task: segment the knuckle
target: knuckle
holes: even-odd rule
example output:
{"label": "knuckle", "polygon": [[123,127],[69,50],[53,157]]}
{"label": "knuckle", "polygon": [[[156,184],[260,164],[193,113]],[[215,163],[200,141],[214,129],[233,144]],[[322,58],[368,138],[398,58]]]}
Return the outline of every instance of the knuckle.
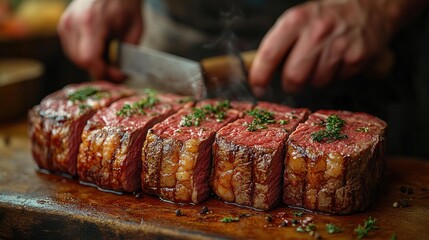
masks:
{"label": "knuckle", "polygon": [[71,30],[72,26],[72,17],[69,15],[63,15],[60,20],[57,27],[57,31],[61,34],[65,34]]}
{"label": "knuckle", "polygon": [[347,42],[346,38],[342,37],[338,37],[332,44],[331,49],[333,55],[338,55],[344,52],[344,51],[347,46]]}
{"label": "knuckle", "polygon": [[287,83],[295,85],[302,85],[304,81],[304,80],[301,74],[296,71],[290,71],[287,70],[283,73],[282,77],[282,81],[285,83]]}
{"label": "knuckle", "polygon": [[353,54],[346,55],[345,59],[344,60],[346,64],[351,65],[358,65],[362,63],[366,60],[367,56],[366,57],[366,52],[363,48],[359,48],[353,52]]}
{"label": "knuckle", "polygon": [[320,18],[315,20],[314,20],[312,24],[310,29],[311,33],[311,36],[314,40],[319,41],[323,40],[327,35],[329,35],[334,26],[334,24],[332,20],[325,18]]}
{"label": "knuckle", "polygon": [[301,7],[295,7],[291,9],[286,11],[285,11],[279,19],[279,22],[280,26],[285,27],[291,27],[302,24],[303,23],[307,21],[308,17],[308,12],[305,8]]}
{"label": "knuckle", "polygon": [[259,54],[261,61],[265,62],[269,62],[270,63],[275,61],[277,53],[277,51],[273,48],[269,46],[268,46],[260,49],[258,54]]}
{"label": "knuckle", "polygon": [[82,27],[88,27],[94,25],[95,21],[95,18],[96,14],[92,12],[94,11],[88,10],[84,12],[83,12],[80,17],[80,22],[81,20]]}

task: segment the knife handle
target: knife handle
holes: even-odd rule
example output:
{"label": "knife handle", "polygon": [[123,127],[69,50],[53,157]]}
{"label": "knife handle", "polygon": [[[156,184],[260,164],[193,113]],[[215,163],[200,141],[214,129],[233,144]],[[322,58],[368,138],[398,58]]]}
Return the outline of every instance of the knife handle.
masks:
{"label": "knife handle", "polygon": [[112,39],[107,42],[105,46],[105,50],[103,52],[103,58],[108,65],[112,65],[117,66],[119,65],[120,42],[116,39]]}
{"label": "knife handle", "polygon": [[[220,79],[225,79],[232,75],[234,70],[232,66],[236,58],[226,55],[224,56],[219,56],[207,58],[202,60],[201,63],[205,71],[206,75]],[[395,59],[394,53],[389,49],[384,49],[379,55],[375,57],[372,63],[369,68],[365,70],[364,75],[369,77],[382,79],[387,77],[391,71],[394,65]],[[242,52],[241,55],[244,65],[247,71],[249,70],[254,59],[256,55],[257,50],[249,50],[251,51]]]}
{"label": "knife handle", "polygon": [[[206,77],[213,78],[220,80],[224,80],[230,77],[241,73],[236,71],[242,71],[242,67],[241,63],[238,58],[230,55],[225,55],[221,56],[218,56],[207,58],[201,60],[201,64],[204,70]],[[249,70],[252,63],[256,54],[256,50],[253,50],[240,53],[243,64],[247,72]]]}

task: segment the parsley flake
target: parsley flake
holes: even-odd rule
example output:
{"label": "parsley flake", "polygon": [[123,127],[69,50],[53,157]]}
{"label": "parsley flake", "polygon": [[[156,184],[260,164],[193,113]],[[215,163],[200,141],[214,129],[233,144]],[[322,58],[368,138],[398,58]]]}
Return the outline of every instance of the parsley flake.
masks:
{"label": "parsley flake", "polygon": [[367,127],[360,127],[355,130],[358,132],[365,132],[365,133],[369,132],[369,128]]}
{"label": "parsley flake", "polygon": [[146,108],[153,107],[158,101],[159,103],[159,97],[158,99],[157,94],[154,90],[150,90],[148,89],[145,91],[147,95],[139,101],[132,104],[124,104],[122,108],[116,113],[118,116],[125,117],[129,117],[136,114],[141,114],[141,115],[145,114],[144,108],[145,109]]}
{"label": "parsley flake", "polygon": [[293,212],[293,216],[296,217],[302,217],[304,213],[303,211],[299,211],[297,212]]}
{"label": "parsley flake", "polygon": [[225,217],[221,219],[220,222],[229,223],[233,222],[237,222],[241,220],[237,217],[233,218],[235,217]]}
{"label": "parsley flake", "polygon": [[265,129],[267,128],[266,124],[272,124],[276,122],[274,119],[274,114],[265,110],[257,109],[254,109],[247,111],[247,114],[254,117],[254,118],[250,124],[246,124],[248,132],[249,131],[256,131],[261,129]]}
{"label": "parsley flake", "polygon": [[231,108],[230,102],[228,100],[224,100],[226,101],[219,102],[215,105],[208,104],[199,108],[193,108],[193,109],[192,113],[184,116],[183,117],[180,123],[180,126],[183,127],[200,126],[201,122],[209,117],[210,118],[214,118],[217,122],[221,122],[225,119],[226,115],[226,110]]}
{"label": "parsley flake", "polygon": [[341,130],[343,126],[344,126],[346,122],[337,115],[334,114],[329,116],[323,124],[324,125],[326,129],[320,130],[311,134],[311,137],[313,141],[321,142],[325,140],[328,142],[332,142],[336,140],[347,138],[347,135],[341,133]]}
{"label": "parsley flake", "polygon": [[326,225],[326,232],[330,234],[337,233],[338,233],[342,232],[342,229],[341,229],[334,224],[333,223],[329,223],[327,224]]}
{"label": "parsley flake", "polygon": [[378,228],[376,225],[376,219],[374,218],[369,217],[368,219],[364,221],[364,225],[362,226],[359,224],[357,228],[354,229],[355,233],[356,232],[358,239],[362,239],[366,237],[370,231],[372,231],[378,229]]}
{"label": "parsley flake", "polygon": [[68,95],[68,99],[73,102],[83,101],[93,96],[97,97],[98,99],[101,98],[100,91],[93,87],[86,87],[79,89]]}

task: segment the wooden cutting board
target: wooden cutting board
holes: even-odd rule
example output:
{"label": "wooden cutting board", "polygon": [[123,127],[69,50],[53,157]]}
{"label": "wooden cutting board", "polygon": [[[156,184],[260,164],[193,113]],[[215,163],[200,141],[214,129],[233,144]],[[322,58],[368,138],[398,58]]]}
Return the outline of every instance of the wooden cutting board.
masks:
{"label": "wooden cutting board", "polygon": [[[226,204],[215,198],[196,206],[171,204],[146,195],[137,196],[130,194],[121,195],[100,191],[93,187],[80,185],[78,181],[60,176],[38,172],[30,153],[30,144],[27,136],[25,122],[16,124],[0,126],[0,238],[31,239],[144,239],[150,238],[165,239],[298,239],[315,239],[307,233],[299,233],[294,226],[279,227],[283,218],[289,220],[311,218],[317,228],[316,232],[324,239],[356,239],[355,228],[370,216],[376,218],[378,229],[369,233],[367,239],[390,239],[394,233],[398,239],[429,239],[429,161],[398,157],[389,157],[383,184],[374,207],[363,213],[346,216],[331,216],[305,211],[302,217],[292,216],[300,210],[281,206],[269,212],[261,212]],[[333,223],[342,229],[342,233],[328,234],[325,229],[326,223]],[[393,202],[407,199],[409,207],[393,208]],[[241,217],[238,222],[227,223],[219,222],[223,217]],[[209,208],[210,214],[200,214],[203,205]],[[184,216],[175,216],[176,209],[180,209]],[[267,215],[272,216],[272,222],[267,221]],[[408,188],[412,189],[412,194],[408,193]],[[407,191],[402,193],[401,186]]]}

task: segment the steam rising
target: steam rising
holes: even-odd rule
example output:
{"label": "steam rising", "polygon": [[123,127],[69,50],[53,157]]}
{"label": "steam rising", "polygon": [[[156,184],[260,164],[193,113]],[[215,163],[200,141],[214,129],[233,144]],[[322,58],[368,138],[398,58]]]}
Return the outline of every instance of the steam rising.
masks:
{"label": "steam rising", "polygon": [[238,46],[238,39],[233,29],[234,25],[239,22],[244,20],[243,14],[233,1],[227,1],[227,10],[220,13],[220,18],[223,28],[221,35],[213,43],[205,45],[206,48],[218,48],[223,50],[228,57],[229,68],[224,70],[228,73],[226,79],[213,79],[215,78],[208,79],[210,85],[210,90],[209,95],[213,97],[217,97],[235,100],[246,100],[254,102],[256,101],[255,97],[252,94],[247,82],[247,71],[240,54],[240,50]]}

